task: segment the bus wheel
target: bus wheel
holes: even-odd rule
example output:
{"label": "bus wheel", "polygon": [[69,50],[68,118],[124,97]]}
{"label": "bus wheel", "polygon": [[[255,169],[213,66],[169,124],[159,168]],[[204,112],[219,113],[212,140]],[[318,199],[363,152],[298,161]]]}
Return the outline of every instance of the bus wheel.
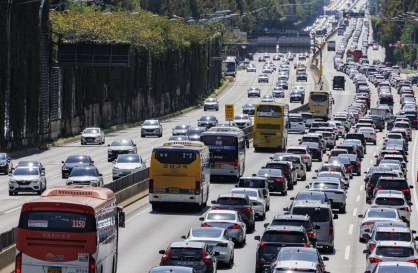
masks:
{"label": "bus wheel", "polygon": [[159,206],[156,204],[152,204],[152,210],[159,210]]}
{"label": "bus wheel", "polygon": [[116,254],[113,259],[112,269],[112,273],[116,273],[117,271],[117,254]]}
{"label": "bus wheel", "polygon": [[201,212],[202,211],[202,207],[203,203],[202,205],[198,204],[197,203],[195,208],[196,212]]}

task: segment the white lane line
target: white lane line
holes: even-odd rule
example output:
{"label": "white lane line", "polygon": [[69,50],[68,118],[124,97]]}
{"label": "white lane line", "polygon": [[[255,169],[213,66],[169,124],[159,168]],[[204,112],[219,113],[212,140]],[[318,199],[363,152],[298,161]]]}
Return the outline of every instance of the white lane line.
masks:
{"label": "white lane line", "polygon": [[350,224],[348,233],[350,236],[353,232],[354,225],[352,224]]}
{"label": "white lane line", "polygon": [[376,156],[376,152],[374,152],[373,155],[373,157]]}
{"label": "white lane line", "polygon": [[140,148],[142,148],[145,147],[150,146],[152,144],[147,144],[142,146],[138,147]]}
{"label": "white lane line", "polygon": [[85,151],[77,154],[84,154],[89,153],[89,149],[88,151]]}
{"label": "white lane line", "polygon": [[356,216],[357,214],[357,208],[354,208],[353,212],[353,216]]}
{"label": "white lane line", "polygon": [[[416,152],[418,136],[416,133],[414,142],[413,155],[412,160],[416,160],[417,157]],[[416,167],[413,163],[412,165],[411,180],[412,181],[417,181],[418,178],[416,177],[415,168]],[[411,190],[413,191],[414,200],[415,204],[418,204],[417,199],[416,189]],[[418,210],[416,210],[417,216],[418,214]]]}
{"label": "white lane line", "polygon": [[360,195],[358,195],[356,199],[356,202],[359,202],[360,200]]}
{"label": "white lane line", "polygon": [[380,149],[379,148],[379,146],[376,146],[376,150]]}
{"label": "white lane line", "polygon": [[362,191],[364,186],[365,185],[361,185],[360,187],[360,191]]}
{"label": "white lane line", "polygon": [[239,79],[243,73],[238,73],[238,77],[235,81],[233,85],[229,91],[225,93],[222,97],[217,100],[219,101],[221,100],[226,96],[233,90],[237,83],[238,81],[239,83]]}
{"label": "white lane line", "polygon": [[239,104],[240,101],[237,101],[235,104],[237,104],[235,105]]}
{"label": "white lane line", "polygon": [[373,160],[371,160],[370,163],[371,165],[373,162]]}
{"label": "white lane line", "polygon": [[346,245],[345,258],[347,260],[349,260],[350,248],[349,244],[347,247]]}
{"label": "white lane line", "polygon": [[62,176],[60,175],[62,174],[58,175],[57,175],[49,177],[50,179],[58,177]]}
{"label": "white lane line", "polygon": [[13,211],[21,208],[21,206],[19,207],[17,207],[13,209],[9,210],[3,213],[5,213],[5,214],[9,213]]}
{"label": "white lane line", "polygon": [[146,213],[150,212],[151,210],[151,208],[147,208],[149,209],[146,209],[142,211],[135,215],[134,215],[131,217],[126,221],[128,223],[129,222],[138,216],[143,214]]}
{"label": "white lane line", "polygon": [[104,178],[109,177],[113,174],[110,174],[103,177]]}

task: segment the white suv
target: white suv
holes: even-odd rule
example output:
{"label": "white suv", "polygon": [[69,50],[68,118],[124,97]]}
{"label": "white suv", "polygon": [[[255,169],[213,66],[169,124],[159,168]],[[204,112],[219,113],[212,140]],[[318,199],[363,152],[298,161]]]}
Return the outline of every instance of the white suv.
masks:
{"label": "white suv", "polygon": [[305,132],[305,124],[303,118],[301,114],[289,114],[288,119],[288,132],[294,132],[304,134]]}

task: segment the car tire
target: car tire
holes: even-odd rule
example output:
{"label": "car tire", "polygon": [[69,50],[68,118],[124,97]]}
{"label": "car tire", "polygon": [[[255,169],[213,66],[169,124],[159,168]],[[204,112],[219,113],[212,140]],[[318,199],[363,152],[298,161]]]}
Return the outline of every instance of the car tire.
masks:
{"label": "car tire", "polygon": [[375,142],[374,140],[373,145],[376,145],[376,141]]}
{"label": "car tire", "polygon": [[219,111],[219,108],[216,108],[216,111]]}
{"label": "car tire", "polygon": [[84,145],[83,141],[82,143],[81,141],[81,145]]}
{"label": "car tire", "polygon": [[62,179],[66,179],[67,178],[63,175],[62,174]]}
{"label": "car tire", "polygon": [[294,184],[292,183],[291,182],[288,186],[288,190],[293,190],[294,188]]}
{"label": "car tire", "polygon": [[346,211],[346,204],[341,208],[339,210],[340,213],[345,213]]}
{"label": "car tire", "polygon": [[204,107],[204,111],[207,111],[206,107],[205,109]]}
{"label": "car tire", "polygon": [[[311,165],[307,167],[307,171],[311,171],[312,169],[312,163]],[[306,174],[305,175],[306,177]]]}
{"label": "car tire", "polygon": [[251,224],[253,225],[247,227],[247,232],[250,233],[254,231],[255,229],[255,223]]}
{"label": "car tire", "polygon": [[318,162],[322,162],[323,160],[322,159],[322,155],[318,158]]}
{"label": "car tire", "polygon": [[234,264],[234,259],[233,255],[235,255],[231,253],[231,256],[229,262],[227,263],[227,267],[228,269],[232,269]]}
{"label": "car tire", "polygon": [[141,134],[141,138],[144,138],[146,136],[143,134]]}
{"label": "car tire", "polygon": [[266,219],[266,213],[264,212],[262,216],[259,217],[260,220],[263,221]]}
{"label": "car tire", "polygon": [[359,176],[361,176],[361,170],[359,170],[356,175]]}
{"label": "car tire", "polygon": [[9,191],[9,196],[12,196],[16,194],[12,191]]}
{"label": "car tire", "polygon": [[286,189],[283,193],[282,191],[282,196],[286,196],[287,194],[287,190],[289,189]]}
{"label": "car tire", "polygon": [[327,246],[325,249],[325,253],[332,254],[334,251],[334,244],[331,246]]}
{"label": "car tire", "polygon": [[302,178],[301,176],[301,181],[306,181],[306,178],[307,180],[306,173]]}
{"label": "car tire", "polygon": [[155,211],[159,210],[160,206],[159,208],[159,205],[156,204],[152,204],[152,210],[156,210]]}

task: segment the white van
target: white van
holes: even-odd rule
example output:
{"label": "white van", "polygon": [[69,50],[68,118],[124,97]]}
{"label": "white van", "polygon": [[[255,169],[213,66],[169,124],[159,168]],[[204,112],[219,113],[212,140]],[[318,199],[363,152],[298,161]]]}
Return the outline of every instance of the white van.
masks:
{"label": "white van", "polygon": [[395,73],[399,75],[400,73],[400,67],[398,66],[392,66],[392,73]]}

